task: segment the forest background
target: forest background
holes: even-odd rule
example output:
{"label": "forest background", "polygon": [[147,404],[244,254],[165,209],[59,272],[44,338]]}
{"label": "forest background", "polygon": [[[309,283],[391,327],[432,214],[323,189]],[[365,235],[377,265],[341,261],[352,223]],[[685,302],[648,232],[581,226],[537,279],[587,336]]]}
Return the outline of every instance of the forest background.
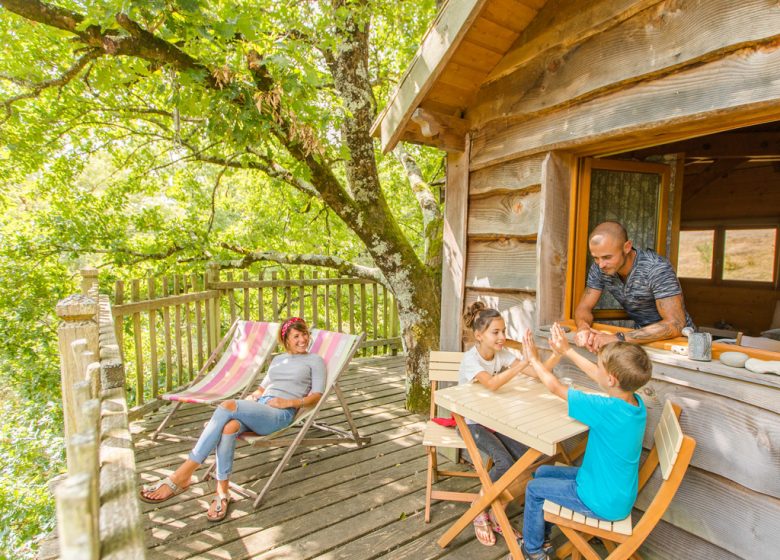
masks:
{"label": "forest background", "polygon": [[[85,265],[99,268],[103,286],[116,280],[174,273],[202,272],[210,260],[241,267],[277,267],[272,258],[293,266],[325,265],[346,274],[379,278],[403,301],[410,271],[421,271],[414,281],[431,300],[430,286],[438,286],[441,198],[438,187],[445,173],[442,154],[409,146],[384,156],[366,132],[411,59],[437,9],[435,0],[330,0],[326,1],[232,0],[52,0],[0,0],[0,218],[0,558],[34,558],[38,539],[53,528],[53,505],[46,482],[64,470],[55,303],[77,290],[77,270]],[[437,331],[438,317],[411,316],[400,311],[407,347]],[[388,245],[401,255],[396,271],[381,255]],[[149,40],[169,50],[160,55],[145,49]],[[412,293],[406,307],[416,305]]]}

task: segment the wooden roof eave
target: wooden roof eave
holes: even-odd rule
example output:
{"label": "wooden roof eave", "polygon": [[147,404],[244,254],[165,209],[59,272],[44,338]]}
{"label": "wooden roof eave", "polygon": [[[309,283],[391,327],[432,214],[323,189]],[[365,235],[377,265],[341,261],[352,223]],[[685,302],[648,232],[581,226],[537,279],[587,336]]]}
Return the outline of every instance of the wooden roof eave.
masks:
{"label": "wooden roof eave", "polygon": [[372,136],[379,136],[384,154],[390,151],[405,134],[420,103],[435,82],[483,7],[487,0],[461,0],[447,2],[442,8],[433,24],[427,32],[415,57],[400,82],[388,104],[373,124],[371,131]]}

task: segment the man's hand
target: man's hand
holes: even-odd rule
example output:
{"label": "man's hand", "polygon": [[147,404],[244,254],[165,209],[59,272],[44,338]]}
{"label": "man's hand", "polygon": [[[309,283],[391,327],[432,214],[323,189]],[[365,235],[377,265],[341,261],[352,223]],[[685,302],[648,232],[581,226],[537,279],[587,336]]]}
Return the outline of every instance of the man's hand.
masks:
{"label": "man's hand", "polygon": [[590,351],[596,353],[605,345],[619,340],[616,335],[608,333],[596,333],[589,342],[588,349]]}
{"label": "man's hand", "polygon": [[570,345],[561,326],[556,321],[551,328],[551,336],[549,343],[552,350],[558,355],[563,355],[570,349]]}

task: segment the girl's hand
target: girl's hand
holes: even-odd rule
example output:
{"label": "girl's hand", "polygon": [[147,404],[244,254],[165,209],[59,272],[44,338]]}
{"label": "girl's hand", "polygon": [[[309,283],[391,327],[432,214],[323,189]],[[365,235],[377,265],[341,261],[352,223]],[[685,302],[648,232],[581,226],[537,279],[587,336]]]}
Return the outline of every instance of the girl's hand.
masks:
{"label": "girl's hand", "polygon": [[549,341],[550,347],[556,354],[561,355],[565,354],[570,349],[570,345],[561,326],[557,323],[554,323],[551,329],[551,337]]}
{"label": "girl's hand", "polygon": [[256,390],[250,394],[245,397],[245,400],[256,401],[262,396],[262,392],[260,392]]}
{"label": "girl's hand", "polygon": [[278,397],[274,397],[266,402],[267,405],[271,407],[280,409],[292,407],[293,405],[289,399],[285,399]]}
{"label": "girl's hand", "polygon": [[530,329],[526,331],[523,337],[523,342],[525,358],[532,363],[534,360],[539,361],[539,354],[531,331]]}

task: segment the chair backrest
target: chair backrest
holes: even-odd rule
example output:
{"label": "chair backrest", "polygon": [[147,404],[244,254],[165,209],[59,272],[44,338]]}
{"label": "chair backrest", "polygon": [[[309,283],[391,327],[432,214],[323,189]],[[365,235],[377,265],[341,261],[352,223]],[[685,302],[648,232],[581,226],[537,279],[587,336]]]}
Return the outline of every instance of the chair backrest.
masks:
{"label": "chair backrest", "polygon": [[679,423],[680,407],[666,400],[659,423],[656,427],[654,435],[655,444],[640,469],[639,476],[639,491],[643,489],[656,467],[661,465],[662,483],[639,521],[633,529],[632,535],[608,556],[606,560],[620,560],[629,558],[636,551],[660,520],[675,495],[690,464],[696,444],[694,439],[684,434]]}
{"label": "chair backrest", "polygon": [[245,387],[254,380],[276,346],[278,342],[279,323],[248,321],[238,320],[233,327],[233,335],[227,347],[216,364],[198,383],[187,389],[186,393],[211,393],[219,395],[232,395]]}
{"label": "chair backrest", "polygon": [[435,417],[435,408],[434,397],[439,382],[458,382],[459,369],[464,353],[465,352],[431,351],[429,359],[429,371],[428,373],[431,384],[431,406],[430,413],[431,417]]}
{"label": "chair backrest", "polygon": [[668,480],[682,445],[683,437],[683,433],[678,418],[670,401],[666,401],[662,413],[661,418],[656,427],[654,434],[654,440],[663,479]]}
{"label": "chair backrest", "polygon": [[326,385],[326,394],[344,367],[350,360],[356,351],[364,335],[356,335],[318,329],[312,329],[309,352],[320,355],[325,362],[327,374]]}

